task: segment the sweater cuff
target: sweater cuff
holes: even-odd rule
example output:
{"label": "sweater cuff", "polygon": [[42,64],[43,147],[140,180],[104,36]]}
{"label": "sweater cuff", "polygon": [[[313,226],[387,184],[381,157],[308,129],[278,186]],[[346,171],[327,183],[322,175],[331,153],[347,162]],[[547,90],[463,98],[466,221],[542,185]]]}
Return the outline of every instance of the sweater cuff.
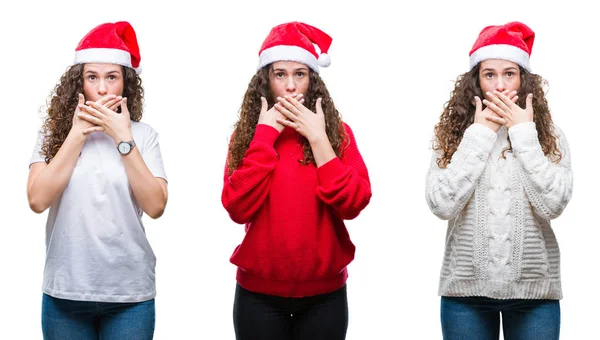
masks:
{"label": "sweater cuff", "polygon": [[253,142],[258,142],[266,144],[270,146],[274,146],[274,144],[279,135],[279,131],[273,127],[269,125],[263,124],[258,124],[256,127],[255,133],[253,138]]}
{"label": "sweater cuff", "polygon": [[509,136],[513,150],[518,153],[539,148],[539,142],[536,127],[534,122],[525,122],[527,123],[522,123],[512,126],[508,131]]}
{"label": "sweater cuff", "polygon": [[317,168],[317,174],[321,185],[326,185],[334,180],[345,170],[345,166],[338,157],[336,157],[321,166],[322,167]]}
{"label": "sweater cuff", "polygon": [[486,153],[490,153],[492,149],[497,138],[497,133],[488,127],[482,124],[478,123],[473,123],[466,129],[464,134],[464,138],[471,141],[470,146],[475,147],[481,150]]}

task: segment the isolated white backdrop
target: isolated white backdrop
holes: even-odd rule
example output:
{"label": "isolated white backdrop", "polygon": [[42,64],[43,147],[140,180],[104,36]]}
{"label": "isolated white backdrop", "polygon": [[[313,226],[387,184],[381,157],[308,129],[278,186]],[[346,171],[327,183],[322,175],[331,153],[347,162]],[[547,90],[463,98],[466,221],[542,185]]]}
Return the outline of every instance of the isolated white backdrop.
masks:
{"label": "isolated white backdrop", "polygon": [[514,20],[524,21],[537,33],[531,63],[534,71],[549,80],[548,98],[555,122],[565,131],[570,142],[575,180],[574,197],[563,215],[553,223],[561,247],[564,296],[562,303],[562,339],[591,338],[596,331],[597,319],[594,306],[600,305],[598,263],[599,222],[597,216],[598,192],[597,167],[599,113],[597,85],[600,78],[598,29],[590,6],[575,0],[554,5],[521,1],[484,2],[478,1],[414,1],[404,4],[394,1],[329,2],[235,1],[188,2],[175,0],[160,2],[107,0],[102,2],[73,1],[15,2],[0,12],[0,86],[2,125],[0,143],[3,147],[0,200],[1,231],[0,238],[0,339],[41,339],[40,314],[46,212],[39,216],[29,210],[26,197],[27,167],[41,120],[39,109],[73,57],[73,49],[84,34],[101,22],[129,20],[137,31],[142,57],[142,78],[146,93],[145,120],[160,133],[162,150],[169,181],[170,198],[164,216],[157,221],[144,217],[148,236],[157,256],[157,308],[156,339],[233,339],[232,308],[236,268],[228,262],[232,251],[243,238],[243,226],[232,223],[220,202],[226,146],[243,95],[257,63],[257,51],[272,25],[297,19],[319,27],[334,37],[330,53],[332,65],[321,73],[343,118],[353,129],[371,176],[373,195],[371,203],[357,219],[346,223],[357,249],[355,261],[350,265],[348,285],[350,312],[348,339],[441,339],[437,285],[446,225],[429,212],[424,197],[425,175],[430,161],[429,142],[433,127],[450,92],[455,77],[467,69],[469,50],[482,27]]}

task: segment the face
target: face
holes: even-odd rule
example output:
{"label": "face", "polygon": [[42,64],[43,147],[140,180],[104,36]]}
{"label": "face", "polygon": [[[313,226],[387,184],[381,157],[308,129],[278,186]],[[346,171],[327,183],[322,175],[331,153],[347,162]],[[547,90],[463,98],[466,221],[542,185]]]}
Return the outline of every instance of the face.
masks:
{"label": "face", "polygon": [[105,96],[111,94],[118,96],[123,95],[124,84],[123,71],[122,66],[114,64],[94,63],[84,64],[83,75],[83,91],[86,100],[96,101]]}
{"label": "face", "polygon": [[479,76],[480,86],[483,93],[497,91],[502,92],[506,90],[513,91],[517,91],[520,87],[520,67],[515,63],[510,61],[499,59],[489,59],[484,61],[480,65]]}
{"label": "face", "polygon": [[305,95],[309,86],[309,67],[302,63],[287,61],[279,61],[272,64],[269,71],[270,89],[274,97],[273,99],[275,102],[277,97],[283,97],[286,95],[294,95],[301,94]]}

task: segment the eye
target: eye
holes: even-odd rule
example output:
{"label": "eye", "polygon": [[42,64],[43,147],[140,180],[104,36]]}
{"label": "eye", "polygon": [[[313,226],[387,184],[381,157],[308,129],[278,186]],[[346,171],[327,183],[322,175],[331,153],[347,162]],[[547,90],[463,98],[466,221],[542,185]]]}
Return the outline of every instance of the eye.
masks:
{"label": "eye", "polygon": [[109,75],[109,80],[116,80],[117,79],[116,75]]}
{"label": "eye", "polygon": [[282,72],[276,72],[275,75],[276,78],[282,78],[284,75],[284,73]]}
{"label": "eye", "polygon": [[485,78],[490,79],[494,77],[494,74],[490,72],[486,73],[484,75]]}
{"label": "eye", "polygon": [[89,81],[92,81],[96,79],[96,76],[94,75],[88,75],[87,78]]}
{"label": "eye", "polygon": [[510,71],[509,71],[506,73],[507,77],[512,77],[516,74],[514,72]]}
{"label": "eye", "polygon": [[306,74],[304,72],[300,71],[296,73],[296,76],[299,78],[301,78],[305,76]]}

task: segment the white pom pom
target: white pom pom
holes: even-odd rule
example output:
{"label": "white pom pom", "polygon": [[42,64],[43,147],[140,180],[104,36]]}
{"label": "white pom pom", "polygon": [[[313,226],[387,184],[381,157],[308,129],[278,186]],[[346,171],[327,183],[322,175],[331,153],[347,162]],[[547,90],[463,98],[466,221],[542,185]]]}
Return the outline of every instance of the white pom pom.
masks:
{"label": "white pom pom", "polygon": [[134,71],[135,69],[137,75],[140,75],[142,71],[142,69],[140,65],[138,68],[134,68]]}
{"label": "white pom pom", "polygon": [[328,54],[324,53],[323,53],[319,56],[318,60],[319,66],[324,67],[326,67],[330,66],[331,62],[331,60]]}

